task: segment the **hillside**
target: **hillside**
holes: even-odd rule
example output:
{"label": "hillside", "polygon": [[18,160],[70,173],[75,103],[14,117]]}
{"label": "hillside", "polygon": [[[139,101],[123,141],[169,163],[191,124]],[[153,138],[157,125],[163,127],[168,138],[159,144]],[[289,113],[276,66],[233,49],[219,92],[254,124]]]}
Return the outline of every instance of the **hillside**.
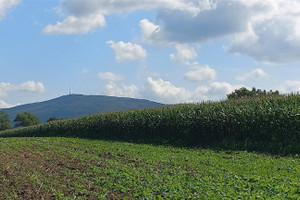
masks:
{"label": "hillside", "polygon": [[73,118],[86,115],[105,112],[113,111],[134,109],[138,108],[157,107],[164,105],[159,103],[158,103],[147,100],[130,98],[121,97],[117,97],[98,95],[83,95],[74,94],[62,96],[51,100],[42,102],[23,105],[17,106],[12,108],[4,109],[9,115],[12,123],[18,113],[26,112],[30,112],[34,114],[40,118],[43,123],[51,117],[64,118]]}

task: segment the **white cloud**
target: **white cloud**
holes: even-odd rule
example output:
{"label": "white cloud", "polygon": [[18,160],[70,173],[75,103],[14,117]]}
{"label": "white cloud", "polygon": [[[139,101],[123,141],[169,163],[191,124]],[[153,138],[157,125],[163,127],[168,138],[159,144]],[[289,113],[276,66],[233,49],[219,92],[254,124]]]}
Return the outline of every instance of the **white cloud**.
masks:
{"label": "white cloud", "polygon": [[225,99],[227,94],[233,91],[238,88],[243,87],[243,85],[234,86],[228,83],[224,82],[213,82],[208,85],[203,85],[198,87],[194,90],[188,90],[182,87],[175,86],[172,82],[161,79],[155,79],[151,77],[148,77],[142,90],[135,85],[125,85],[122,83],[118,82],[121,78],[121,76],[108,72],[104,73],[99,73],[99,77],[107,81],[104,92],[105,94],[113,96],[134,97],[143,97],[159,102],[170,104],[182,103],[195,102],[199,102],[205,100],[216,100]]}
{"label": "white cloud", "polygon": [[208,95],[212,96],[217,95],[217,96],[221,95],[225,95],[230,93],[234,91],[234,90],[242,87],[242,85],[233,86],[230,84],[226,82],[214,82],[210,84],[210,89],[209,87]]}
{"label": "white cloud", "polygon": [[136,10],[141,10],[164,9],[172,9],[181,10],[190,13],[194,15],[204,9],[209,9],[214,6],[209,0],[205,0],[198,3],[200,5],[195,8],[195,3],[185,0],[149,0],[145,1],[135,0],[117,0],[119,1],[114,0],[110,1],[104,0],[91,0],[87,1],[77,0],[63,0],[59,8],[67,13],[73,14],[79,16],[83,16],[87,15],[91,13],[101,13],[106,15],[113,14],[127,13],[132,12]]}
{"label": "white cloud", "polygon": [[185,44],[177,44],[176,46],[176,50],[177,50],[176,54],[171,54],[170,56],[171,60],[172,60],[179,64],[184,65],[185,65],[192,68],[192,70],[186,73],[185,72],[184,78],[187,80],[195,82],[202,81],[212,81],[216,79],[217,74],[215,70],[211,68],[207,65],[206,66],[202,66],[197,62],[192,60],[194,59],[198,56],[195,50],[195,49],[190,47]]}
{"label": "white cloud", "polygon": [[[157,19],[158,24],[160,27],[160,31],[169,41],[183,43],[205,42],[206,41],[243,32],[247,30],[248,21],[250,20],[252,15],[263,11],[263,9],[258,6],[249,6],[241,0],[226,1],[222,0],[211,0],[213,5],[208,9],[201,10],[201,11],[194,15],[183,11],[170,9],[158,10]],[[201,9],[203,5],[191,0],[187,2],[193,2],[195,7]],[[203,2],[202,0],[197,2]]]}
{"label": "white cloud", "polygon": [[192,94],[184,88],[174,86],[171,82],[160,79],[154,80],[153,78],[149,77],[148,77],[146,82],[145,89],[145,95],[157,101],[164,103],[176,103],[189,101],[192,99],[190,99]]}
{"label": "white cloud", "polygon": [[196,65],[193,70],[186,73],[185,72],[184,78],[187,80],[196,82],[201,81],[211,81],[215,80],[217,75],[216,76],[216,71],[208,66],[208,65],[202,67],[197,64]]}
{"label": "white cloud", "polygon": [[4,101],[0,99],[0,109],[4,108],[8,108],[16,106],[17,105],[12,105],[7,103]]}
{"label": "white cloud", "polygon": [[195,48],[188,47],[187,45],[177,44],[176,47],[177,52],[176,54],[172,54],[170,55],[171,59],[172,60],[179,64],[187,64],[187,65],[191,63],[191,60],[197,58],[198,55],[194,49]]}
{"label": "white cloud", "polygon": [[151,22],[147,19],[144,19],[140,21],[139,25],[141,29],[142,36],[141,37],[142,42],[149,43],[147,44],[161,46],[167,45],[172,43],[167,41],[167,39],[164,34],[161,30],[160,26],[155,24]]}
{"label": "white cloud", "polygon": [[127,97],[131,97],[133,98],[138,96],[138,88],[134,85],[133,84],[128,86],[123,84],[119,85],[112,81],[110,81],[106,84],[104,93],[111,96]]}
{"label": "white cloud", "polygon": [[137,10],[166,9],[174,9],[183,11],[194,15],[204,9],[210,9],[211,5],[209,0],[201,2],[202,7],[195,7],[193,3],[188,1],[176,0],[153,0],[149,1],[129,0],[116,1],[98,0],[91,0],[87,1],[77,0],[63,0],[60,5],[60,6],[56,8],[60,13],[64,13],[68,15],[66,19],[61,22],[59,22],[55,25],[49,25],[44,29],[44,33],[61,34],[65,34],[86,33],[88,32],[104,26],[105,24],[105,15],[127,13]]}
{"label": "white cloud", "polygon": [[282,63],[292,61],[300,61],[300,1],[294,0],[265,0],[267,1],[255,0],[250,1],[242,0],[234,0],[230,1],[218,0],[212,0],[215,6],[199,12],[195,15],[190,15],[189,13],[170,9],[158,10],[157,21],[157,25],[160,28],[156,30],[155,35],[163,35],[167,42],[180,43],[199,43],[224,37],[229,39],[231,43],[226,49],[231,53],[248,55],[261,62],[272,63]]}
{"label": "white cloud", "polygon": [[113,41],[108,41],[107,44],[110,44],[111,48],[114,50],[115,54],[115,59],[120,62],[132,61],[134,60],[145,59],[147,55],[146,50],[141,47],[140,45],[131,43],[132,42],[125,43],[122,41],[120,41],[116,43]]}
{"label": "white cloud", "polygon": [[294,0],[270,0],[262,1],[256,0],[251,3],[241,2],[248,8],[261,8],[250,14],[252,15],[247,21],[247,29],[241,33],[235,34],[232,40],[232,44],[228,48],[229,52],[239,54],[249,55],[258,61],[268,63],[282,63],[292,61],[299,61],[300,57],[300,34],[299,30],[300,24],[300,1]]}
{"label": "white cloud", "polygon": [[298,33],[300,25],[300,14],[297,16],[284,16],[284,15],[275,17],[258,22],[254,22],[249,25],[249,31],[235,36],[232,43],[228,48],[229,52],[238,54],[242,54],[250,56],[254,58],[259,61],[267,63],[282,63],[292,61],[298,61],[300,57],[300,34]]}
{"label": "white cloud", "polygon": [[100,14],[93,14],[86,16],[82,17],[72,16],[74,15],[67,17],[64,21],[60,22],[56,22],[58,23],[55,25],[49,25],[44,28],[43,32],[46,34],[82,34],[87,33],[101,27],[104,27],[106,24],[104,16]]}
{"label": "white cloud", "polygon": [[210,84],[197,87],[196,89],[191,91],[184,88],[176,86],[172,83],[168,81],[161,79],[154,80],[152,77],[148,77],[144,88],[143,95],[152,100],[164,103],[171,104],[181,103],[196,102],[204,101],[209,100],[216,100],[225,99],[227,94],[231,93],[236,89],[243,87],[243,85],[232,85],[226,82],[213,82]]}
{"label": "white cloud", "polygon": [[15,90],[29,91],[32,92],[44,92],[45,90],[45,88],[43,84],[44,83],[32,81],[28,81],[19,85],[16,85]]}
{"label": "white cloud", "polygon": [[6,96],[8,92],[15,91],[20,91],[37,92],[44,92],[45,90],[45,88],[43,84],[44,83],[32,81],[28,81],[20,84],[16,84],[6,83],[4,82],[0,83],[0,97],[2,97]]}
{"label": "white cloud", "polygon": [[236,80],[243,81],[250,79],[252,79],[263,78],[267,76],[267,75],[263,70],[258,68],[259,69],[254,69],[254,70],[248,73],[246,73],[240,76],[236,77]]}
{"label": "white cloud", "polygon": [[20,0],[0,0],[0,21],[6,14],[7,10],[19,4],[20,2]]}
{"label": "white cloud", "polygon": [[214,82],[207,86],[201,86],[195,89],[195,90],[193,93],[195,97],[195,98],[206,101],[207,100],[217,100],[226,99],[226,95],[232,92],[236,89],[243,87],[245,86],[241,85],[231,85],[230,83],[224,82]]}
{"label": "white cloud", "polygon": [[106,95],[124,97],[137,97],[138,95],[138,88],[134,84],[130,85],[126,85],[122,83],[118,82],[121,81],[123,78],[123,76],[119,74],[115,74],[111,72],[99,72],[99,74],[98,74],[101,79],[107,81],[106,85],[105,86],[104,92]]}
{"label": "white cloud", "polygon": [[113,82],[122,80],[123,79],[122,75],[116,74],[109,72],[99,72],[99,74],[98,74],[101,79],[108,81],[113,81]]}
{"label": "white cloud", "polygon": [[0,97],[3,97],[7,95],[7,92],[13,90],[13,88],[12,84],[8,83],[2,83],[4,82],[0,83]]}
{"label": "white cloud", "polygon": [[225,0],[153,0],[149,1],[129,0],[116,1],[98,0],[91,0],[87,1],[79,0],[62,0],[57,10],[68,16],[65,19],[53,25],[48,25],[44,30],[45,33],[61,34],[85,33],[92,31],[105,26],[105,16],[113,14],[120,14],[133,12],[137,10],[147,10],[156,9],[157,13],[156,22],[153,23],[146,19],[140,20],[140,25],[142,33],[142,41],[150,44],[161,45],[180,43],[199,43],[220,38],[226,38],[231,41],[227,48],[230,53],[248,55],[261,62],[280,63],[300,60],[300,0],[294,0]]}
{"label": "white cloud", "polygon": [[106,95],[127,97],[131,97],[135,98],[140,97],[144,97],[149,99],[155,101],[168,104],[185,103],[194,102],[198,102],[206,100],[216,100],[225,99],[226,95],[238,88],[243,87],[243,85],[232,85],[228,83],[224,82],[213,82],[208,85],[204,85],[200,86],[193,90],[189,90],[183,87],[176,86],[172,82],[164,80],[160,78],[156,79],[149,77],[147,78],[143,89],[139,88],[135,84],[128,85],[118,82],[120,80],[120,76],[109,72],[101,73],[100,77],[107,81],[104,91]]}
{"label": "white cloud", "polygon": [[289,80],[285,82],[279,87],[280,92],[285,93],[291,93],[291,92],[295,93],[300,92],[300,81],[295,81]]}

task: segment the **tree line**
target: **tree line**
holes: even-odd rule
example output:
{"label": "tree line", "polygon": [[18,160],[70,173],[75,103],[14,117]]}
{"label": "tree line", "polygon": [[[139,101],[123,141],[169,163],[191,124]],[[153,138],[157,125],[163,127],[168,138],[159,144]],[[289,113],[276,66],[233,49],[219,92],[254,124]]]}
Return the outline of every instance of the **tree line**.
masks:
{"label": "tree line", "polygon": [[237,89],[233,92],[227,95],[227,97],[229,100],[236,99],[254,98],[256,97],[260,98],[261,97],[272,96],[277,97],[275,96],[280,96],[279,92],[278,90],[274,91],[271,90],[269,91],[258,89],[257,90],[254,86],[252,89],[253,90],[248,90],[247,88],[243,87],[239,89]]}
{"label": "tree line", "polygon": [[[41,122],[39,118],[32,113],[30,112],[25,112],[23,113],[19,113],[14,120],[15,125],[14,126],[15,128],[20,127],[26,127],[40,124]],[[0,110],[0,131],[11,129],[13,128],[10,122],[9,116],[5,111],[1,110]],[[61,120],[58,118],[54,117],[50,117],[46,122],[54,121],[57,120]]]}

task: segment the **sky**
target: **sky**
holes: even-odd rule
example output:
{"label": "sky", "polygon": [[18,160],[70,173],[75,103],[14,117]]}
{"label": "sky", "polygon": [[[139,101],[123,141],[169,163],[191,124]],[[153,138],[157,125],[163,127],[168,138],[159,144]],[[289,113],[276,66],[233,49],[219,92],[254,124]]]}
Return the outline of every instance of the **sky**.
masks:
{"label": "sky", "polygon": [[140,98],[168,104],[196,102],[225,99],[227,94],[241,87],[278,90],[282,93],[287,93],[300,91],[300,0],[132,0],[0,0],[0,109],[22,104],[43,101],[71,93],[91,95],[105,95]]}

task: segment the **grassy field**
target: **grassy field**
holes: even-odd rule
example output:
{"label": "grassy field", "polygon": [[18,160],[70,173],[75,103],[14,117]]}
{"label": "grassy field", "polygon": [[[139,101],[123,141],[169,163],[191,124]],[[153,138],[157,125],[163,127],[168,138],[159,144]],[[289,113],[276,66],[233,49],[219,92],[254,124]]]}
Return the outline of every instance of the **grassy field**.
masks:
{"label": "grassy field", "polygon": [[300,160],[297,155],[293,157],[282,157],[251,153],[244,151],[216,151],[205,149],[188,149],[172,147],[95,140],[68,138],[46,137],[42,138],[0,138],[0,199],[300,199]]}

